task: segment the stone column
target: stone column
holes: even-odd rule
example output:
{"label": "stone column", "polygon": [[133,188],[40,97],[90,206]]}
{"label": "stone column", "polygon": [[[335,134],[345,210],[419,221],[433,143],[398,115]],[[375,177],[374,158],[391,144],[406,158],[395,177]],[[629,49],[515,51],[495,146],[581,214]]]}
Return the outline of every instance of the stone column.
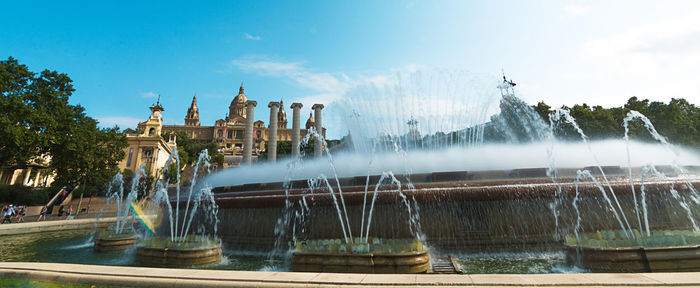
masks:
{"label": "stone column", "polygon": [[37,169],[37,171],[35,179],[33,181],[33,185],[34,187],[38,187],[39,186],[38,183],[40,183],[40,174],[45,170],[41,169]]}
{"label": "stone column", "polygon": [[23,181],[22,185],[28,185],[29,180],[32,169],[31,167],[27,167],[25,171],[26,171],[26,175],[25,173]]}
{"label": "stone column", "polygon": [[276,162],[277,145],[278,119],[277,114],[280,104],[279,102],[271,102],[267,105],[270,109],[269,137],[267,151],[268,162]]}
{"label": "stone column", "polygon": [[253,138],[254,134],[253,128],[254,120],[254,109],[258,103],[255,101],[246,101],[246,124],[244,132],[243,158],[243,164],[248,165],[252,165]]}
{"label": "stone column", "polygon": [[[311,107],[314,111],[315,123],[315,130],[318,135],[323,135],[322,120],[321,118],[322,116],[321,110],[324,108],[324,104],[315,104]],[[322,146],[324,145],[319,137],[316,136],[314,144],[314,157],[322,157]]]}
{"label": "stone column", "polygon": [[300,103],[293,103],[290,108],[293,109],[292,137],[291,135],[292,141],[292,157],[294,158],[298,157],[299,153],[298,147],[300,140],[300,109],[304,106]]}

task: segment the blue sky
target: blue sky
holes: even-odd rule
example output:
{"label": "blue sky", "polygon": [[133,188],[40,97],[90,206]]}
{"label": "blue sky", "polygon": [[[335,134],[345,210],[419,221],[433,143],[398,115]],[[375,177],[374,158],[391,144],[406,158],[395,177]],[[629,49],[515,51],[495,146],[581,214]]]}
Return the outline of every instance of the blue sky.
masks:
{"label": "blue sky", "polygon": [[[106,126],[118,124],[123,128],[131,127],[148,116],[148,107],[155,102],[154,95],[161,94],[166,124],[181,124],[193,95],[197,93],[202,125],[211,125],[226,114],[242,80],[249,98],[259,103],[255,118],[268,122],[267,102],[283,98],[287,107],[295,100],[304,103],[303,116],[314,103],[334,104],[352,87],[381,79],[399,71],[414,71],[430,67],[465,70],[497,78],[503,68],[518,84],[518,93],[531,104],[541,100],[557,105],[586,102],[606,106],[621,105],[632,95],[666,102],[673,97],[682,97],[700,105],[700,8],[700,1],[303,1],[275,1],[121,2],[93,1],[61,3],[37,1],[5,1],[0,6],[0,58],[14,57],[34,71],[49,69],[66,73],[73,79],[76,90],[70,102],[85,106],[89,115],[98,119]],[[338,122],[328,121],[329,130],[343,131]]]}

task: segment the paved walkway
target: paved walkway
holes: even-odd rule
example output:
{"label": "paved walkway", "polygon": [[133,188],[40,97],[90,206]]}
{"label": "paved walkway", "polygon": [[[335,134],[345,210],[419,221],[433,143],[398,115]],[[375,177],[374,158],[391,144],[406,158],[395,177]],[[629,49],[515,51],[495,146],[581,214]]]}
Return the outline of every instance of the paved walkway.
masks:
{"label": "paved walkway", "polygon": [[433,287],[437,286],[498,287],[541,287],[545,286],[568,287],[650,287],[667,286],[700,287],[700,272],[670,273],[605,274],[601,273],[571,274],[474,274],[470,275],[400,274],[358,274],[238,271],[150,268],[91,265],[47,263],[0,262],[0,277],[27,278],[65,283],[135,287],[388,287]]}
{"label": "paved walkway", "polygon": [[[99,227],[104,227],[116,221],[116,217],[101,217],[98,221],[94,215],[86,214],[82,219],[62,220],[54,218],[51,218],[46,221],[3,224],[0,225],[0,236],[42,232],[68,230],[87,229],[92,229],[96,225]],[[60,218],[64,219],[65,217]]]}

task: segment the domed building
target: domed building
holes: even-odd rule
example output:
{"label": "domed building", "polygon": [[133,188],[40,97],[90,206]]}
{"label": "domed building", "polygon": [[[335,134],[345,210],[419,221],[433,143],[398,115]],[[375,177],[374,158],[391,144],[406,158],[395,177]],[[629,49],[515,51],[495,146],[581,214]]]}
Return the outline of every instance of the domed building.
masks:
{"label": "domed building", "polygon": [[[219,152],[224,153],[226,167],[239,166],[243,154],[246,119],[246,103],[249,99],[245,94],[245,89],[241,83],[239,90],[230,103],[228,112],[223,119],[216,120],[213,126],[200,126],[199,111],[197,105],[197,95],[194,96],[184,119],[185,125],[162,125],[157,129],[159,133],[169,133],[177,131],[183,131],[193,139],[203,142],[216,142],[219,146]],[[254,121],[253,126],[253,158],[256,159],[258,155],[264,151],[269,138],[269,129],[263,121]],[[277,141],[292,141],[292,130],[287,127],[288,123],[283,100],[281,100],[277,112]],[[315,124],[314,120],[311,116],[306,123],[306,129],[300,129],[300,136],[303,140],[309,129]],[[153,128],[149,121],[139,123],[137,129],[143,131],[147,128]],[[255,115],[265,115],[261,118],[265,119],[269,110],[255,111]],[[288,151],[278,151],[278,153],[288,153]],[[325,137],[325,127],[322,133]]]}

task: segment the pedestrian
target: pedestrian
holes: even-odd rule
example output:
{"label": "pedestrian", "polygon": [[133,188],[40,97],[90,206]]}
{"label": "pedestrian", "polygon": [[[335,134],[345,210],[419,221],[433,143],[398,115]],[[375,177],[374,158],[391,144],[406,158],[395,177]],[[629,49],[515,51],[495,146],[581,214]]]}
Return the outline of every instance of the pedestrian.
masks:
{"label": "pedestrian", "polygon": [[15,206],[12,204],[10,204],[8,209],[9,209],[10,218],[14,218],[15,217],[17,213],[16,206]]}
{"label": "pedestrian", "polygon": [[58,217],[62,217],[65,212],[63,204],[62,206],[60,206],[58,213],[57,217],[58,215]]}
{"label": "pedestrian", "polygon": [[71,205],[66,212],[66,220],[70,220],[73,219],[72,212],[72,205]]}
{"label": "pedestrian", "polygon": [[47,208],[47,206],[43,206],[40,212],[40,215],[37,221],[37,222],[43,220],[41,219],[46,220]]}
{"label": "pedestrian", "polygon": [[0,221],[0,224],[4,224],[6,222],[12,223],[11,222],[10,216],[11,218],[11,212],[9,207],[5,207],[3,210],[3,219],[1,223]]}
{"label": "pedestrian", "polygon": [[21,205],[17,207],[17,223],[22,223],[24,222],[25,210],[24,206],[22,205]]}

